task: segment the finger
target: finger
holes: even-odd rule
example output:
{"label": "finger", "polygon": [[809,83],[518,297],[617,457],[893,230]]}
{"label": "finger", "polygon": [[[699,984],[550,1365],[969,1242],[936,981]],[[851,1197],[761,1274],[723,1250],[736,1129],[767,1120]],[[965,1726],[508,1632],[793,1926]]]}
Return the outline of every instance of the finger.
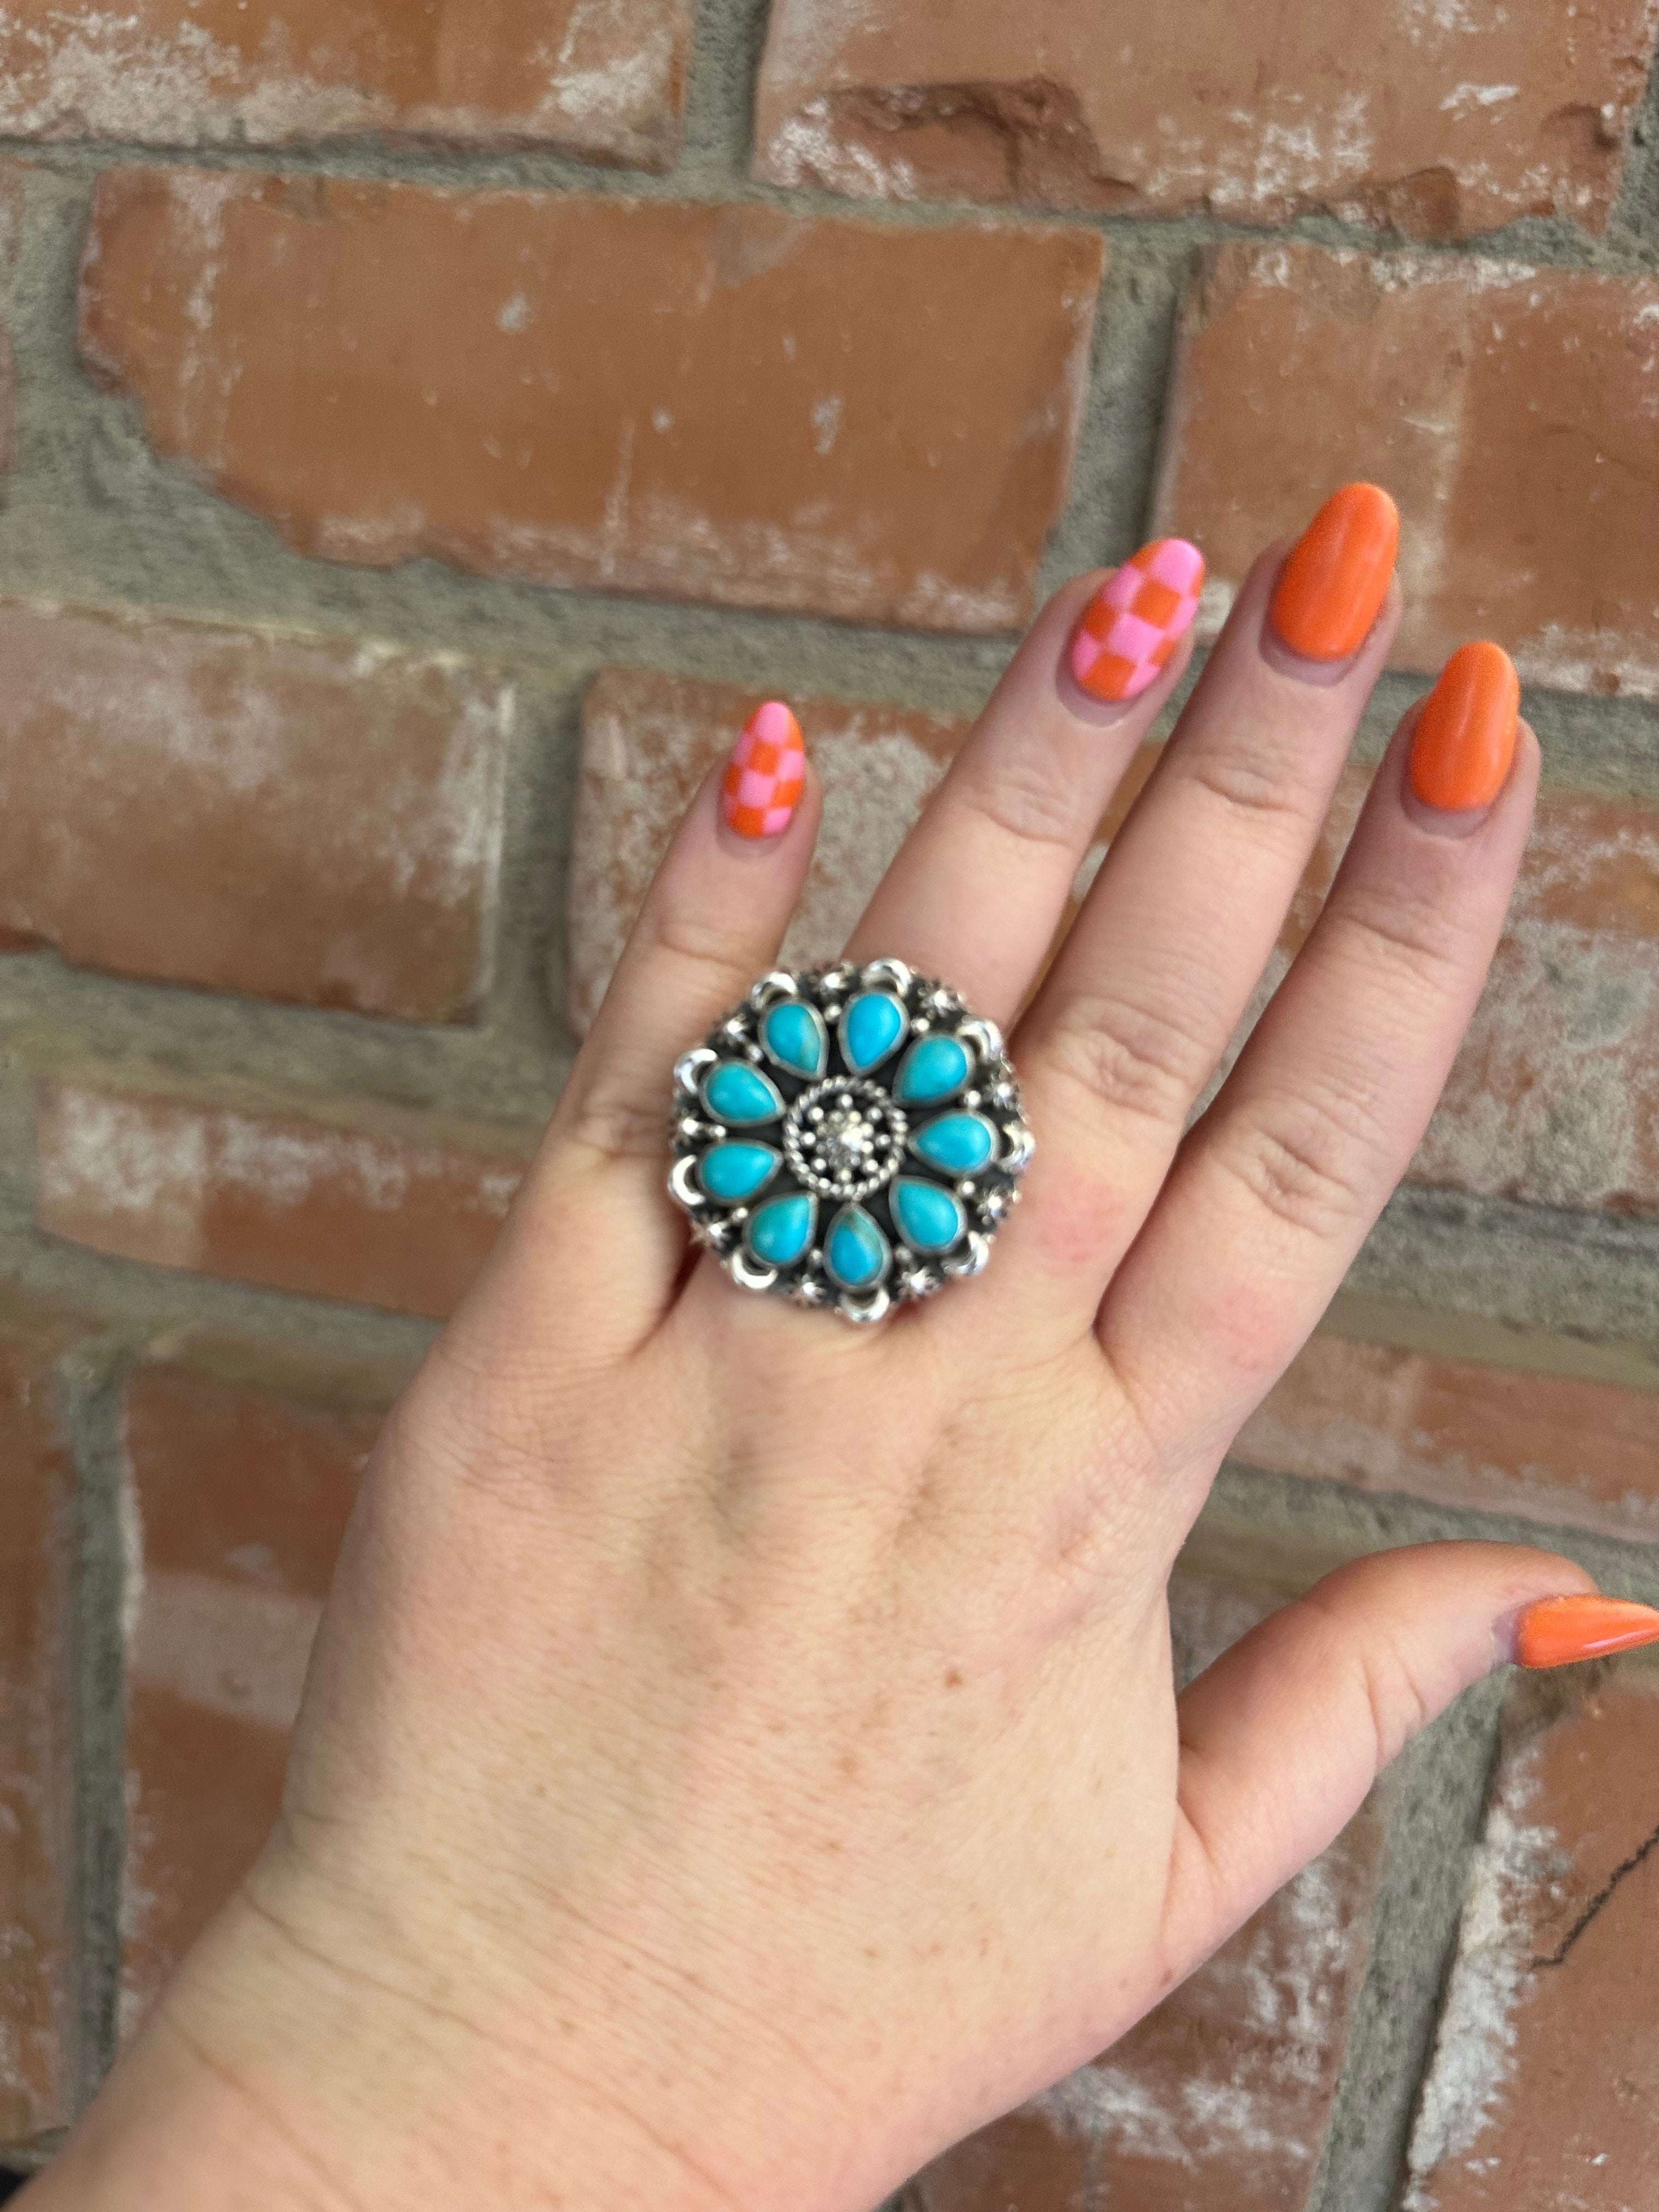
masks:
{"label": "finger", "polygon": [[[1502,927],[1531,817],[1539,767],[1535,739],[1514,717],[1514,673],[1497,647],[1487,647],[1502,683],[1486,702],[1504,735],[1456,721],[1459,655],[1421,708],[1407,717],[1379,771],[1322,915],[1216,1100],[1187,1139],[1162,1196],[1101,1308],[1100,1340],[1158,1444],[1174,1463],[1210,1467],[1310,1332],[1419,1144],[1477,1000]],[[1413,790],[1426,763],[1485,754],[1484,781],[1474,782],[1451,762],[1443,787],[1474,805],[1448,810],[1425,805]]]}
{"label": "finger", "polygon": [[730,761],[701,787],[655,875],[595,1022],[570,1074],[545,1139],[516,1202],[480,1296],[505,1273],[515,1297],[526,1295],[520,1266],[545,1270],[550,1261],[602,1242],[602,1263],[584,1268],[584,1328],[596,1330],[601,1311],[614,1305],[626,1330],[645,1328],[661,1308],[686,1251],[687,1231],[664,1194],[672,1065],[775,963],[811,858],[821,801],[793,713],[775,701],[759,708],[738,738]]}
{"label": "finger", "polygon": [[1331,1843],[1358,1808],[1382,1767],[1461,1692],[1510,1656],[1515,1615],[1534,1601],[1591,1589],[1591,1579],[1570,1560],[1520,1547],[1458,1542],[1393,1550],[1345,1566],[1256,1627],[1192,1683],[1179,1699],[1179,1817],[1164,1931],[1167,1966],[1175,1977],[1189,1972],[1281,1885]]}
{"label": "finger", "polygon": [[[1115,573],[1075,579],[1051,599],[1012,662],[967,741],[878,887],[848,948],[855,960],[894,956],[956,988],[975,1012],[1005,1024],[1024,1000],[1049,949],[1111,793],[1185,669],[1204,562],[1195,548],[1177,538],[1150,544]],[[1133,645],[1137,657],[1109,648],[1115,643]]]}
{"label": "finger", "polygon": [[[1057,1306],[1083,1328],[1157,1194],[1194,1104],[1224,1052],[1273,953],[1288,908],[1319,837],[1357,726],[1397,626],[1399,599],[1391,586],[1392,532],[1382,558],[1369,562],[1337,660],[1289,652],[1273,628],[1285,584],[1300,576],[1305,547],[1322,527],[1319,518],[1287,558],[1276,548],[1258,560],[1157,769],[1109,854],[1082,911],[1021,1030],[1017,1048],[1040,1147],[1025,1215],[1048,1226],[1046,1238],[1022,1222],[1024,1244],[1050,1282],[1051,1296],[1021,1287],[1050,1327]],[[1044,1204],[1048,1191],[1067,1193],[1066,1203]]]}

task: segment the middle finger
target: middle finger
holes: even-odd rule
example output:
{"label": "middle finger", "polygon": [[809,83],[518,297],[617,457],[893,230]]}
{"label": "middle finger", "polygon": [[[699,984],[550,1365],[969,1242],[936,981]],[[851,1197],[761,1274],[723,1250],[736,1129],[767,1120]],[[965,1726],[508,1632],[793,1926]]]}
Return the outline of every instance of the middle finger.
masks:
{"label": "middle finger", "polygon": [[[1386,494],[1353,485],[1334,495],[1286,559],[1274,548],[1258,560],[1162,759],[1110,853],[1050,975],[1021,1027],[1017,1052],[1039,1146],[1019,1228],[1026,1266],[1002,1271],[1025,1312],[1042,1326],[1090,1326],[1101,1295],[1155,1199],[1193,1107],[1222,1059],[1271,958],[1288,906],[1312,854],[1361,715],[1397,628],[1399,601],[1392,580],[1395,519]],[[1338,560],[1322,561],[1334,534]]]}

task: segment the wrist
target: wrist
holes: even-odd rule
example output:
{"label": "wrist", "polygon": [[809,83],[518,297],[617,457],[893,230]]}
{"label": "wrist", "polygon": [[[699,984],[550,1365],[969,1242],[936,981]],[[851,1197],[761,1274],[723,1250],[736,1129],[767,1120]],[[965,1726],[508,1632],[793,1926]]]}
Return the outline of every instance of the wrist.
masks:
{"label": "wrist", "polygon": [[732,2212],[732,2197],[628,2101],[536,2066],[532,2079],[507,2037],[462,2014],[307,1958],[246,1899],[237,1899],[204,1936],[56,2159],[19,2199],[19,2212],[130,2212],[136,2203],[166,2204],[168,2212],[428,2212],[433,2203],[544,2202],[553,2166],[562,2208],[587,2212],[623,2203],[648,2203],[659,2212]]}

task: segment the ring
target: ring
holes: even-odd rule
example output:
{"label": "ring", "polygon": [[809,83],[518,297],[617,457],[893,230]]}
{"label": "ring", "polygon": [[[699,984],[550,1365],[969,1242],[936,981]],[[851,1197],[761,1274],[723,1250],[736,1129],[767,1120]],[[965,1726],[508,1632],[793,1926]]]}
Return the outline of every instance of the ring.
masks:
{"label": "ring", "polygon": [[969,1012],[958,994],[891,959],[768,974],[675,1065],[670,1194],[690,1217],[693,1233],[744,1290],[780,1293],[864,1324],[982,1269],[1035,1147],[998,1026]]}

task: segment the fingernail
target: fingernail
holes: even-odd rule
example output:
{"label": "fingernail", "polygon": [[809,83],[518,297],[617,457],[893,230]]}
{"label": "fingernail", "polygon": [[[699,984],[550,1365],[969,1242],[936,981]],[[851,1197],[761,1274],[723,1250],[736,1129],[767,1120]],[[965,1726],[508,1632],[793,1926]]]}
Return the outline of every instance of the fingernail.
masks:
{"label": "fingernail", "polygon": [[1517,1663],[1530,1668],[1546,1668],[1659,1642],[1659,1610],[1638,1602],[1613,1600],[1592,1593],[1540,1600],[1523,1608],[1516,1623],[1515,1650]]}
{"label": "fingernail", "polygon": [[1413,793],[1425,806],[1448,812],[1468,813],[1488,807],[1504,786],[1515,753],[1519,698],[1519,680],[1509,656],[1495,643],[1482,640],[1462,645],[1449,659],[1423,706],[1412,744],[1409,779]]}
{"label": "fingernail", "polygon": [[1081,616],[1069,647],[1069,665],[1078,684],[1093,697],[1112,703],[1133,699],[1154,684],[1195,617],[1205,572],[1205,561],[1196,547],[1182,538],[1157,539],[1140,549],[1100,587]]}
{"label": "fingernail", "polygon": [[757,839],[778,836],[787,827],[804,790],[805,757],[801,731],[793,710],[781,702],[769,701],[757,708],[737,741],[726,769],[722,788],[722,808],[726,822],[742,836]]}
{"label": "fingernail", "polygon": [[1399,538],[1399,512],[1390,495],[1373,483],[1355,481],[1341,487],[1322,505],[1285,562],[1270,605],[1270,622],[1279,639],[1293,654],[1322,663],[1346,659],[1364,643],[1384,602],[1395,566]]}

